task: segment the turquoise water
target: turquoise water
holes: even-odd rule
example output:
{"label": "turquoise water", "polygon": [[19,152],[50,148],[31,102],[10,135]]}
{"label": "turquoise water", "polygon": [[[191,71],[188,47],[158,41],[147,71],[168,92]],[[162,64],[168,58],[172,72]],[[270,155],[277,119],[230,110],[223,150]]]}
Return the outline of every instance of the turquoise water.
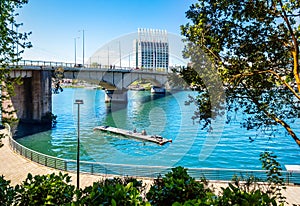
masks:
{"label": "turquoise water", "polygon": [[[266,132],[256,131],[248,131],[240,127],[240,121],[243,115],[237,113],[233,117],[234,121],[227,125],[224,124],[225,118],[220,116],[213,124],[213,131],[202,130],[200,125],[194,122],[191,118],[196,108],[192,106],[186,106],[185,102],[190,94],[194,97],[197,93],[190,91],[173,93],[165,96],[153,96],[147,91],[140,92],[136,91],[128,91],[128,97],[129,101],[127,105],[115,104],[111,105],[104,103],[104,91],[89,89],[75,89],[67,88],[61,93],[53,96],[53,113],[58,116],[56,127],[49,131],[17,139],[19,143],[34,150],[50,155],[66,159],[76,159],[77,143],[77,107],[74,103],[75,99],[83,99],[84,104],[80,106],[80,129],[81,151],[81,160],[97,162],[124,164],[132,164],[162,166],[175,166],[180,165],[185,167],[202,168],[228,168],[261,169],[261,164],[258,155],[266,149],[273,152],[278,156],[278,160],[282,165],[289,164],[300,164],[300,149],[281,127],[278,127],[277,137],[270,139]],[[112,135],[98,131],[93,131],[93,128],[100,125],[108,125],[130,130],[135,128],[139,131],[145,128],[148,134],[158,134],[174,141],[161,146],[152,143],[129,139],[116,135]],[[249,137],[254,138],[254,142],[249,142]],[[299,120],[292,126],[297,127]],[[300,132],[299,127],[295,131]]]}

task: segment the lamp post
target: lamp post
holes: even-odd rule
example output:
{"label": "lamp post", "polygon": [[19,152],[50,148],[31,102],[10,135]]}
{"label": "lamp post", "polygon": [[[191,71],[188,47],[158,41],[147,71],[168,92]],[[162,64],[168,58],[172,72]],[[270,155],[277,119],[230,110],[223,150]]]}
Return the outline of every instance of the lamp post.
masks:
{"label": "lamp post", "polygon": [[109,57],[109,45],[108,48],[108,68],[110,68]]}
{"label": "lamp post", "polygon": [[121,45],[119,40],[119,52],[120,64],[120,68],[122,68],[121,61]]}
{"label": "lamp post", "polygon": [[82,46],[83,60],[83,64],[82,64],[84,68],[84,54],[85,40],[84,33],[84,29],[80,30],[79,31],[79,32],[82,31]]}
{"label": "lamp post", "polygon": [[18,67],[19,59],[19,49],[18,47],[19,43],[18,45],[19,40],[18,33],[18,27],[21,25],[17,24],[16,27],[17,41],[16,49],[17,51],[17,65]]}
{"label": "lamp post", "polygon": [[74,64],[75,68],[77,65],[76,64],[77,52],[77,48],[76,43],[77,45],[77,39],[79,39],[79,37],[75,37],[74,40],[74,51],[75,55],[74,53],[75,66]]}
{"label": "lamp post", "polygon": [[79,181],[80,177],[79,179],[80,167],[80,104],[83,104],[83,100],[76,99],[74,103],[78,105],[78,113],[77,130],[77,135],[78,133],[77,140],[77,189],[79,189]]}

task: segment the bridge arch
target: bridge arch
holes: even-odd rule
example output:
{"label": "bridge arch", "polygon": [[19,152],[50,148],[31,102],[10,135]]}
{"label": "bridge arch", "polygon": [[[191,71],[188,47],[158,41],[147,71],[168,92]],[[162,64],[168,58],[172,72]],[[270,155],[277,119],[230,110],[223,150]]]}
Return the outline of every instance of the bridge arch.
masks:
{"label": "bridge arch", "polygon": [[86,68],[79,70],[75,70],[71,68],[65,68],[64,75],[65,78],[72,79],[84,80],[90,82],[97,82],[106,89],[116,89],[121,90],[128,87],[130,85],[135,81],[144,79],[150,81],[153,85],[158,86],[164,86],[168,79],[168,73],[162,72],[150,72],[131,70],[112,70],[92,69]]}
{"label": "bridge arch", "polygon": [[165,73],[162,75],[155,74],[153,75],[148,73],[140,74],[135,73],[135,74],[130,75],[126,75],[124,76],[124,80],[123,84],[125,88],[127,88],[134,82],[138,80],[145,80],[151,83],[152,85],[157,86],[164,86],[168,80],[167,77],[166,73]]}

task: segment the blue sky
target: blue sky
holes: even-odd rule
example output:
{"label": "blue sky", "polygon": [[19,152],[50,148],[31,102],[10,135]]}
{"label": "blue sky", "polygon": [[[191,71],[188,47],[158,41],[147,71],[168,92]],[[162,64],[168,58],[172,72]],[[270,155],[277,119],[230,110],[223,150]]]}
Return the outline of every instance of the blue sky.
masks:
{"label": "blue sky", "polygon": [[29,3],[19,10],[19,14],[18,21],[24,24],[19,31],[31,31],[32,35],[28,38],[32,42],[33,48],[25,51],[23,59],[41,60],[74,62],[74,37],[80,37],[77,42],[78,61],[82,60],[82,34],[79,30],[85,29],[85,59],[87,59],[98,49],[104,44],[116,38],[129,33],[136,32],[138,28],[164,29],[171,33],[180,35],[180,25],[187,23],[188,21],[185,16],[185,13],[196,0],[100,0],[29,0]]}

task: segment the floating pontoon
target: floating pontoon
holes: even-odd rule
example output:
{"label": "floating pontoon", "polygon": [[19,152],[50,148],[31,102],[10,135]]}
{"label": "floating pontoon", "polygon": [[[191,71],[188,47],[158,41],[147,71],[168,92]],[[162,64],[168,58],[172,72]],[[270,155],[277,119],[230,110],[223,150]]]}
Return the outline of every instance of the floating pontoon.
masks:
{"label": "floating pontoon", "polygon": [[122,135],[128,137],[140,140],[147,141],[159,144],[160,145],[162,145],[169,142],[173,142],[172,141],[171,139],[166,139],[160,136],[156,135],[149,135],[137,132],[131,131],[113,127],[107,126],[97,126],[99,127],[95,127],[94,130],[98,130],[102,131],[109,132],[116,134]]}

